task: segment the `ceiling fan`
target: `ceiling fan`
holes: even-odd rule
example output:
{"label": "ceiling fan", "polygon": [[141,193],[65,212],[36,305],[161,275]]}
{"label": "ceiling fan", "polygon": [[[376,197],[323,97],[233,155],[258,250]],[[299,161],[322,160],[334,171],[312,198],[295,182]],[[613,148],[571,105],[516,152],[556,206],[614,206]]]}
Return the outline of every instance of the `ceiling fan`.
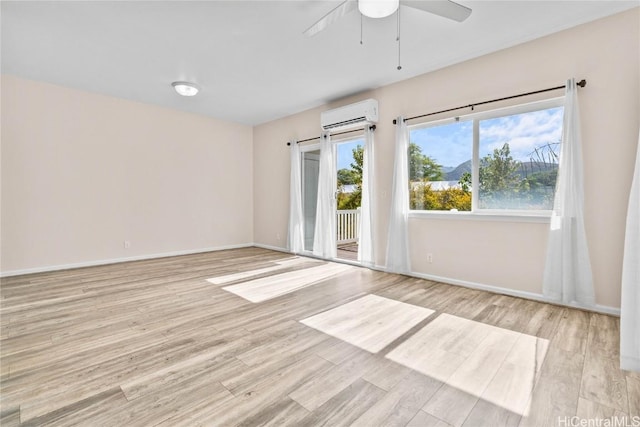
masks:
{"label": "ceiling fan", "polygon": [[389,16],[398,10],[399,6],[401,5],[417,9],[459,22],[463,21],[469,17],[472,11],[471,9],[449,0],[346,0],[328,13],[306,30],[304,32],[305,35],[310,37],[322,31],[330,25],[337,21],[347,14],[357,9],[362,15],[372,18],[383,18]]}

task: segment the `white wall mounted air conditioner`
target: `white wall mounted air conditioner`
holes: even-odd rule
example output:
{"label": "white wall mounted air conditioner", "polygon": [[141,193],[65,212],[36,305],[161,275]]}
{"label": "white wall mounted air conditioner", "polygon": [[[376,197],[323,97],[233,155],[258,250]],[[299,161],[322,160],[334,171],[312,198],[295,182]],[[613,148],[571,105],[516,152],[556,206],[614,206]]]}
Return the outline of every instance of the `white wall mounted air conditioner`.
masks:
{"label": "white wall mounted air conditioner", "polygon": [[378,101],[374,99],[368,99],[363,101],[326,111],[321,113],[321,126],[324,131],[331,131],[342,130],[360,127],[370,124],[377,123],[378,119]]}

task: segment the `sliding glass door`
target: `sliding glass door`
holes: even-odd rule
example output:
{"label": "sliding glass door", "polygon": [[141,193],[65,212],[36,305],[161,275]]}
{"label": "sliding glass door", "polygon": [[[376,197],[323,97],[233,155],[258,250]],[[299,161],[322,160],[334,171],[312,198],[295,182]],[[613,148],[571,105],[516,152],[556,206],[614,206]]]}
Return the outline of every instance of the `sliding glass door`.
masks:
{"label": "sliding glass door", "polygon": [[[304,253],[314,253],[314,244],[322,246],[321,240],[317,243],[318,238],[331,238],[329,244],[334,250],[325,251],[325,255],[315,255],[356,262],[360,259],[360,252],[365,246],[361,247],[361,232],[370,233],[371,226],[364,227],[362,220],[364,214],[361,208],[363,199],[363,178],[366,138],[360,137],[332,142],[333,160],[331,190],[320,199],[319,192],[321,153],[319,145],[301,147],[301,174],[302,208],[304,243]],[[319,199],[326,201],[326,196],[331,199],[330,210],[332,217],[322,224],[317,224],[319,208],[327,209],[317,204]],[[326,223],[335,219],[335,227]],[[370,245],[370,237],[364,240]]]}
{"label": "sliding glass door", "polygon": [[304,249],[309,252],[313,252],[314,235],[316,220],[319,167],[320,150],[316,147],[304,147],[301,154],[302,182],[302,206],[304,222]]}
{"label": "sliding glass door", "polygon": [[358,253],[362,192],[363,150],[364,142],[362,138],[357,139],[345,140],[337,142],[337,187],[336,191],[337,199],[336,219],[337,245],[337,257],[345,260],[358,261]]}

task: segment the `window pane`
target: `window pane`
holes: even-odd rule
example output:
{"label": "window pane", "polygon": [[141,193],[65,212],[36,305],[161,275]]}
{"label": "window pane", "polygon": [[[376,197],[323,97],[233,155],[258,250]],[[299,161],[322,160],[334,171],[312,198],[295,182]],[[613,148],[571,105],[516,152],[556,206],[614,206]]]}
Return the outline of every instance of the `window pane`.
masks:
{"label": "window pane", "polygon": [[550,210],[553,206],[553,201],[558,165],[558,156],[562,132],[563,108],[558,107],[537,111],[483,120],[479,124],[479,186],[478,201],[480,209]]}
{"label": "window pane", "polygon": [[473,142],[472,121],[462,121],[451,124],[422,128],[412,129],[410,133],[409,164],[410,210],[446,210],[471,211],[471,192],[472,150]]}
{"label": "window pane", "polygon": [[320,150],[310,151],[301,153],[302,159],[302,203],[304,222],[304,242],[305,250],[312,251],[314,239],[316,219],[317,199],[319,172],[319,166]]}
{"label": "window pane", "polygon": [[361,202],[363,155],[364,139],[359,139],[337,143],[337,210],[351,210],[360,208]]}

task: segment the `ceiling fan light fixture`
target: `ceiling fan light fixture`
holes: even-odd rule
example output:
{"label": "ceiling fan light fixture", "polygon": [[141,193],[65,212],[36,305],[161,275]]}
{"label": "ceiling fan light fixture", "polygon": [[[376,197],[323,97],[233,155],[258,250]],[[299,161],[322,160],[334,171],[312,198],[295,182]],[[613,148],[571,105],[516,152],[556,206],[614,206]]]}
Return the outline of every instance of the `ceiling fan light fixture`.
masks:
{"label": "ceiling fan light fixture", "polygon": [[199,91],[198,87],[194,84],[189,82],[177,81],[172,83],[173,87],[178,94],[182,96],[195,96]]}
{"label": "ceiling fan light fixture", "polygon": [[399,0],[358,0],[358,8],[361,14],[370,18],[383,18],[391,15],[398,9],[399,5]]}

